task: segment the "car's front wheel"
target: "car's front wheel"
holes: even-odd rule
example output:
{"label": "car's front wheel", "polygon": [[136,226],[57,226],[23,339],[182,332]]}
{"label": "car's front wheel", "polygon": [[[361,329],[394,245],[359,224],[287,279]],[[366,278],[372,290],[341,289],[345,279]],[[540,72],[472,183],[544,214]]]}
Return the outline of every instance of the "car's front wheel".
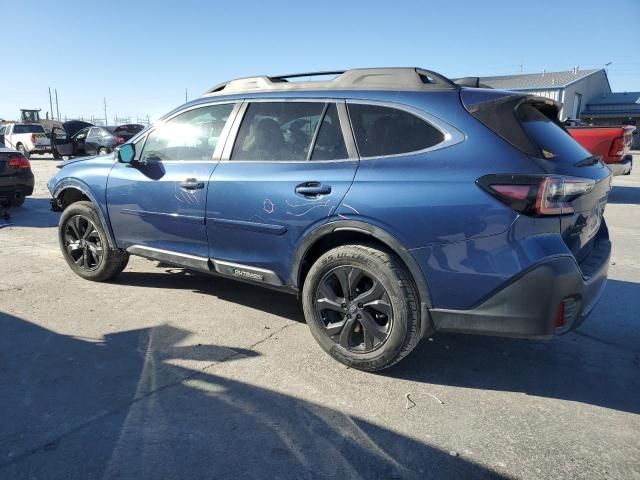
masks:
{"label": "car's front wheel", "polygon": [[65,209],[61,216],[59,224],[59,242],[64,258],[72,270],[81,277],[93,281],[106,281],[121,273],[127,265],[129,257],[128,253],[119,249],[110,248],[105,231],[94,207],[90,202],[83,201],[74,203]]}
{"label": "car's front wheel", "polygon": [[306,320],[314,337],[323,349],[339,362],[354,368],[370,371],[380,370],[391,366],[412,351],[419,341],[420,327],[419,300],[409,274],[403,264],[392,254],[371,245],[346,245],[332,249],[321,256],[312,266],[305,280],[303,288],[303,306]]}

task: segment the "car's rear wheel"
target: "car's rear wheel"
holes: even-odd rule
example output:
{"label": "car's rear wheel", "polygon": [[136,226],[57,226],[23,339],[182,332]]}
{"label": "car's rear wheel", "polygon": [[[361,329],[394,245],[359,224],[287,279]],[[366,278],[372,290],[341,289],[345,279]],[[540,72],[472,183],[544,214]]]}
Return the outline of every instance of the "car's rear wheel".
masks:
{"label": "car's rear wheel", "polygon": [[29,153],[26,149],[23,144],[18,144],[17,147],[17,151],[24,155],[27,158],[29,158]]}
{"label": "car's rear wheel", "polygon": [[332,249],[321,256],[310,269],[303,287],[303,306],[306,320],[314,337],[323,349],[339,362],[354,368],[370,371],[380,370],[389,367],[411,352],[418,342],[420,329],[419,303],[417,293],[409,274],[403,264],[392,254],[373,246],[365,245],[346,245]]}
{"label": "car's rear wheel", "polygon": [[129,256],[127,252],[118,249],[110,248],[105,231],[95,209],[90,202],[83,201],[74,203],[64,210],[61,216],[59,224],[59,242],[64,258],[72,270],[81,277],[93,281],[106,281],[121,273],[127,265]]}

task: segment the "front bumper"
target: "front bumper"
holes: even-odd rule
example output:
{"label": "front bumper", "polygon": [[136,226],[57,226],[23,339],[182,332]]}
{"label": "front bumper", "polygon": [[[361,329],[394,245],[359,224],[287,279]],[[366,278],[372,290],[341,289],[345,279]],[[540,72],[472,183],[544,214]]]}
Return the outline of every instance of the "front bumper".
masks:
{"label": "front bumper", "polygon": [[614,176],[623,175],[627,175],[631,173],[632,167],[633,159],[632,155],[628,155],[623,158],[621,162],[615,163],[607,164],[607,166],[611,171]]}
{"label": "front bumper", "polygon": [[[579,266],[574,257],[568,255],[549,258],[534,265],[516,277],[498,291],[490,295],[476,307],[469,310],[456,310],[434,309],[430,311],[436,330],[502,336],[525,337],[529,338],[546,337],[572,330],[581,324],[597,304],[606,284],[611,248],[605,226],[604,233],[597,238],[591,253]],[[561,328],[556,328],[556,320],[559,307],[564,301],[565,307],[564,323]]]}

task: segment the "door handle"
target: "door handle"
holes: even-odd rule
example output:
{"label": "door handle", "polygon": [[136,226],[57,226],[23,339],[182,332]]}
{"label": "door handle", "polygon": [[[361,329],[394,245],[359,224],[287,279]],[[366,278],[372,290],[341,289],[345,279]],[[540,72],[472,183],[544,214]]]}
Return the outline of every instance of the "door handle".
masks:
{"label": "door handle", "polygon": [[193,178],[189,178],[179,184],[181,188],[189,190],[203,189],[205,185],[204,182],[200,182],[196,180],[198,179]]}
{"label": "door handle", "polygon": [[319,195],[323,195],[330,194],[332,190],[330,185],[323,185],[318,182],[305,182],[305,183],[298,185],[295,190],[296,193],[306,196],[314,197]]}

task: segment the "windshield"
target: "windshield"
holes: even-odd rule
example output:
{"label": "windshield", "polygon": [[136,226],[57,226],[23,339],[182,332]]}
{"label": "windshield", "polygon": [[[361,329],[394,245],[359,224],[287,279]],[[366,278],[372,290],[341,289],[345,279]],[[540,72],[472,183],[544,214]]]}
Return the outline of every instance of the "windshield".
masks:
{"label": "windshield", "polygon": [[14,134],[35,133],[45,133],[44,127],[40,125],[36,124],[32,125],[28,124],[24,125],[18,125],[18,124],[14,126],[13,132]]}

